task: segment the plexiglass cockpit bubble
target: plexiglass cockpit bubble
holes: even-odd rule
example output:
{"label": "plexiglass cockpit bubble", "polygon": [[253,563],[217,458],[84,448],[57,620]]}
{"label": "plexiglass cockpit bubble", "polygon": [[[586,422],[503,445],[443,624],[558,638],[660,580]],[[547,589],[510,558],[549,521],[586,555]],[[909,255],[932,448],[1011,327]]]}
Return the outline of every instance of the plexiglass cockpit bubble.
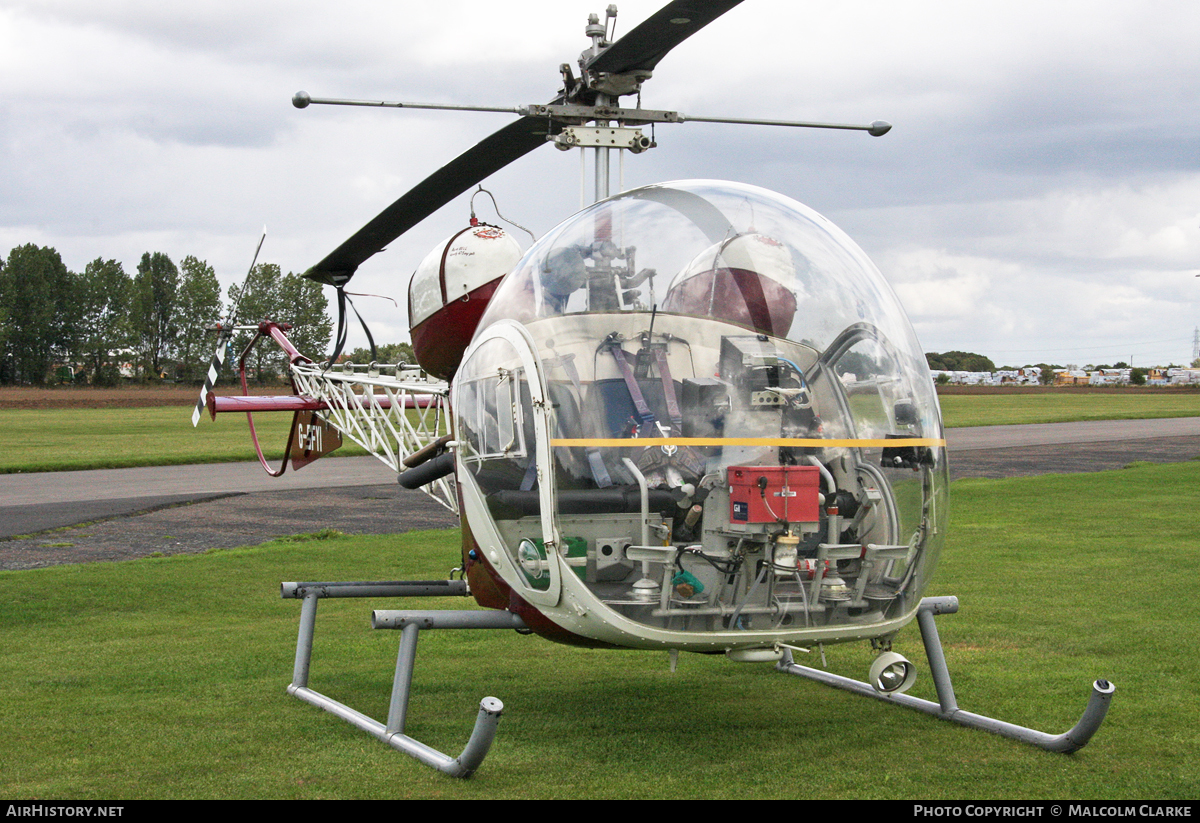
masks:
{"label": "plexiglass cockpit bubble", "polygon": [[896,297],[866,255],[832,223],[801,204],[763,189],[723,182],[683,181],[628,191],[584,209],[538,241],[499,286],[454,382],[463,507],[486,515],[492,572],[522,597],[548,605],[570,597],[580,611],[606,609],[625,619],[572,626],[582,634],[620,631],[647,646],[698,648],[794,629],[798,642],[856,639],[864,626],[903,625],[913,614],[937,559],[945,520],[946,458],[939,409],[925,358]]}

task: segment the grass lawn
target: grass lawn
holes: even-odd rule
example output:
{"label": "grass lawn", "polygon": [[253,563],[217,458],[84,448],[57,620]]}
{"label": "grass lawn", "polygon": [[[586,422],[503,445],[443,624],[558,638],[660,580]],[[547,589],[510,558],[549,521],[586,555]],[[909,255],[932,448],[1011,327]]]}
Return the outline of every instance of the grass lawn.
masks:
{"label": "grass lawn", "polygon": [[[951,534],[931,594],[957,594],[962,611],[938,620],[960,707],[1057,734],[1075,724],[1094,678],[1110,678],[1117,686],[1108,720],[1090,744],[1076,755],[1060,755],[775,673],[769,665],[732,664],[720,656],[685,655],[672,675],[665,653],[579,650],[508,632],[427,633],[421,640],[408,730],[414,737],[455,756],[466,742],[480,697],[494,694],[506,704],[494,750],[470,782],[446,778],[317,709],[287,697],[300,603],[279,599],[279,581],[442,578],[458,556],[456,531],[284,541],[208,554],[0,573],[7,604],[0,612],[0,720],[0,795],[11,799],[264,798],[648,798],[1193,799],[1200,795],[1200,702],[1193,687],[1200,547],[1193,514],[1200,508],[1200,461],[1080,475],[955,482],[952,492]],[[369,630],[369,609],[395,607],[395,601],[327,600],[321,602],[311,685],[379,719],[385,716],[399,633]],[[872,657],[865,643],[827,649],[830,670],[862,678]],[[912,694],[935,700],[914,623],[895,643],[923,669]],[[462,600],[412,604],[412,608],[465,607]]]}
{"label": "grass lawn", "polygon": [[[222,415],[214,422],[205,415],[197,429],[190,425],[190,406],[147,408],[3,410],[0,415],[7,445],[0,457],[0,473],[222,462],[255,459],[245,419],[241,414]],[[1154,393],[1068,393],[943,395],[940,399],[945,423],[948,427],[1089,420],[1200,416],[1200,392],[1170,392]],[[263,447],[273,461],[282,456],[291,414],[256,414],[255,421]],[[349,439],[333,456],[360,455],[366,453]]]}
{"label": "grass lawn", "polygon": [[951,427],[1066,422],[1093,420],[1166,418],[1200,416],[1200,392],[1182,391],[1166,391],[1159,393],[1080,392],[1048,393],[942,394],[939,398],[945,425]]}
{"label": "grass lawn", "polygon": [[[167,407],[140,408],[5,410],[0,415],[7,445],[0,455],[0,473],[134,467],[153,465],[175,465],[256,460],[244,414],[220,415],[215,421],[205,415],[194,429],[190,423],[191,408]],[[261,414],[255,415],[255,427],[268,459],[277,460],[283,455],[292,414]],[[342,456],[366,452],[349,440],[335,453]]]}

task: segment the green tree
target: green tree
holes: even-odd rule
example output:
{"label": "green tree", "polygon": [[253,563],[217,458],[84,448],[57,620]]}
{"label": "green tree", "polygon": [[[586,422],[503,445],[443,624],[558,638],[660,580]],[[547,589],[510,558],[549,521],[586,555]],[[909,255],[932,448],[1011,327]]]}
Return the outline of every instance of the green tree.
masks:
{"label": "green tree", "polygon": [[[277,320],[279,315],[281,274],[278,264],[256,264],[241,286],[236,285],[230,286],[228,300],[236,314],[232,321],[239,325],[253,325],[265,320]],[[268,382],[275,379],[286,367],[286,363],[279,349],[270,341],[258,341],[248,360],[248,367],[258,382]],[[254,332],[242,332],[234,337],[233,354],[238,357],[254,336]],[[235,369],[237,363],[230,363]]]}
{"label": "green tree", "polygon": [[996,368],[993,362],[985,356],[970,352],[950,351],[943,353],[926,353],[926,358],[930,369],[937,370],[979,372],[995,372]]}
{"label": "green tree", "polygon": [[[3,358],[7,350],[7,341],[11,330],[9,307],[4,301],[4,282],[5,284],[4,272],[5,260],[0,257],[0,358]],[[0,378],[2,378],[4,366],[0,362]]]}
{"label": "green tree", "polygon": [[143,375],[157,377],[164,373],[174,340],[176,328],[176,304],[179,279],[178,269],[168,255],[158,252],[152,253],[147,252],[142,255],[133,283],[130,318],[138,349]]}
{"label": "green tree", "polygon": [[4,355],[0,363],[0,382],[43,384],[56,358],[67,359],[72,352],[79,323],[76,277],[65,267],[56,249],[27,244],[12,249],[0,273],[0,310],[7,318],[3,335]]}
{"label": "green tree", "polygon": [[133,282],[119,261],[97,258],[86,266],[80,279],[79,290],[80,302],[79,351],[92,382],[98,385],[116,385],[121,377],[116,353],[130,345],[129,308]]}
{"label": "green tree", "polygon": [[[325,358],[334,326],[328,314],[328,302],[320,285],[295,274],[282,275],[277,264],[257,264],[249,274],[244,285],[230,287],[229,304],[236,306],[236,324],[251,325],[266,320],[293,325],[287,336],[300,352],[318,362]],[[288,365],[286,355],[273,343],[260,341],[251,354],[248,363],[259,382],[266,382],[286,373]],[[245,331],[235,338],[234,353],[242,352],[254,334]]]}
{"label": "green tree", "polygon": [[[375,361],[382,365],[394,365],[398,363],[403,363],[409,365],[416,365],[416,359],[411,344],[407,343],[391,343],[377,346]],[[361,346],[345,354],[339,360],[352,362],[358,364],[367,364],[371,362],[372,356],[370,349]]]}
{"label": "green tree", "polygon": [[318,362],[326,359],[334,325],[328,313],[328,301],[320,284],[300,276],[290,273],[282,278],[279,287],[279,305],[275,317],[270,318],[281,323],[291,323],[293,327],[288,334],[290,340],[301,353]]}
{"label": "green tree", "polygon": [[180,264],[181,274],[176,301],[177,331],[173,353],[178,380],[202,380],[205,376],[217,337],[211,330],[222,317],[221,288],[212,267],[206,262],[189,255]]}
{"label": "green tree", "polygon": [[1054,381],[1055,372],[1062,370],[1061,366],[1045,363],[1038,363],[1037,366],[1041,369],[1040,378],[1041,385],[1051,385]]}

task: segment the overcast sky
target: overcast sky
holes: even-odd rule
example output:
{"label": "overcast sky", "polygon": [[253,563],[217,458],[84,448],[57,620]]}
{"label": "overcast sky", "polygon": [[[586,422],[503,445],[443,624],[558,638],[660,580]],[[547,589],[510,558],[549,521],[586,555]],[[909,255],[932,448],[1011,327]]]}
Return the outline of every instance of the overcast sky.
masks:
{"label": "overcast sky", "polygon": [[[847,230],[876,262],[906,305],[925,351],[979,351],[999,364],[1132,362],[1141,366],[1188,362],[1200,311],[1200,61],[1200,3],[1171,0],[1148,2],[747,0],[668,55],[644,89],[643,105],[693,114],[895,124],[888,136],[694,123],[657,128],[658,149],[625,159],[626,187],[680,178],[717,177],[766,186],[810,205]],[[54,246],[76,272],[96,257],[115,258],[131,273],[145,250],[207,259],[225,286],[243,278],[264,223],[269,231],[261,259],[297,273],[309,268],[404,191],[514,116],[324,107],[292,108],[291,94],[502,106],[548,102],[559,86],[558,64],[578,59],[588,12],[605,12],[601,0],[255,2],[251,0],[0,0],[0,255],[25,242]],[[379,342],[408,339],[403,307],[410,273],[431,246],[466,224],[464,195],[363,266],[351,289],[396,298],[356,300]],[[504,214],[540,235],[579,207],[579,158],[544,147],[486,181]],[[659,0],[619,2],[618,37],[659,8]]]}

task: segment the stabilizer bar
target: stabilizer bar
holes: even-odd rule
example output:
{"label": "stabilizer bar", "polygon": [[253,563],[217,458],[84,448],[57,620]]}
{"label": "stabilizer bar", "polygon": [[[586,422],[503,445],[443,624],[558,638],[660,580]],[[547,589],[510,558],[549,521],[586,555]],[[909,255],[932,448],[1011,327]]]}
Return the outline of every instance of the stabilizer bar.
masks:
{"label": "stabilizer bar", "polygon": [[958,602],[956,597],[923,598],[918,608],[917,619],[938,696],[938,703],[898,693],[880,693],[868,683],[795,664],[789,649],[776,667],[781,672],[808,678],[827,685],[917,710],[961,725],[986,731],[1034,745],[1051,752],[1072,753],[1086,745],[1099,728],[1107,713],[1116,686],[1100,678],[1093,683],[1091,695],[1081,718],[1070,730],[1062,734],[1054,735],[958,709],[934,619],[935,615],[958,612]]}

